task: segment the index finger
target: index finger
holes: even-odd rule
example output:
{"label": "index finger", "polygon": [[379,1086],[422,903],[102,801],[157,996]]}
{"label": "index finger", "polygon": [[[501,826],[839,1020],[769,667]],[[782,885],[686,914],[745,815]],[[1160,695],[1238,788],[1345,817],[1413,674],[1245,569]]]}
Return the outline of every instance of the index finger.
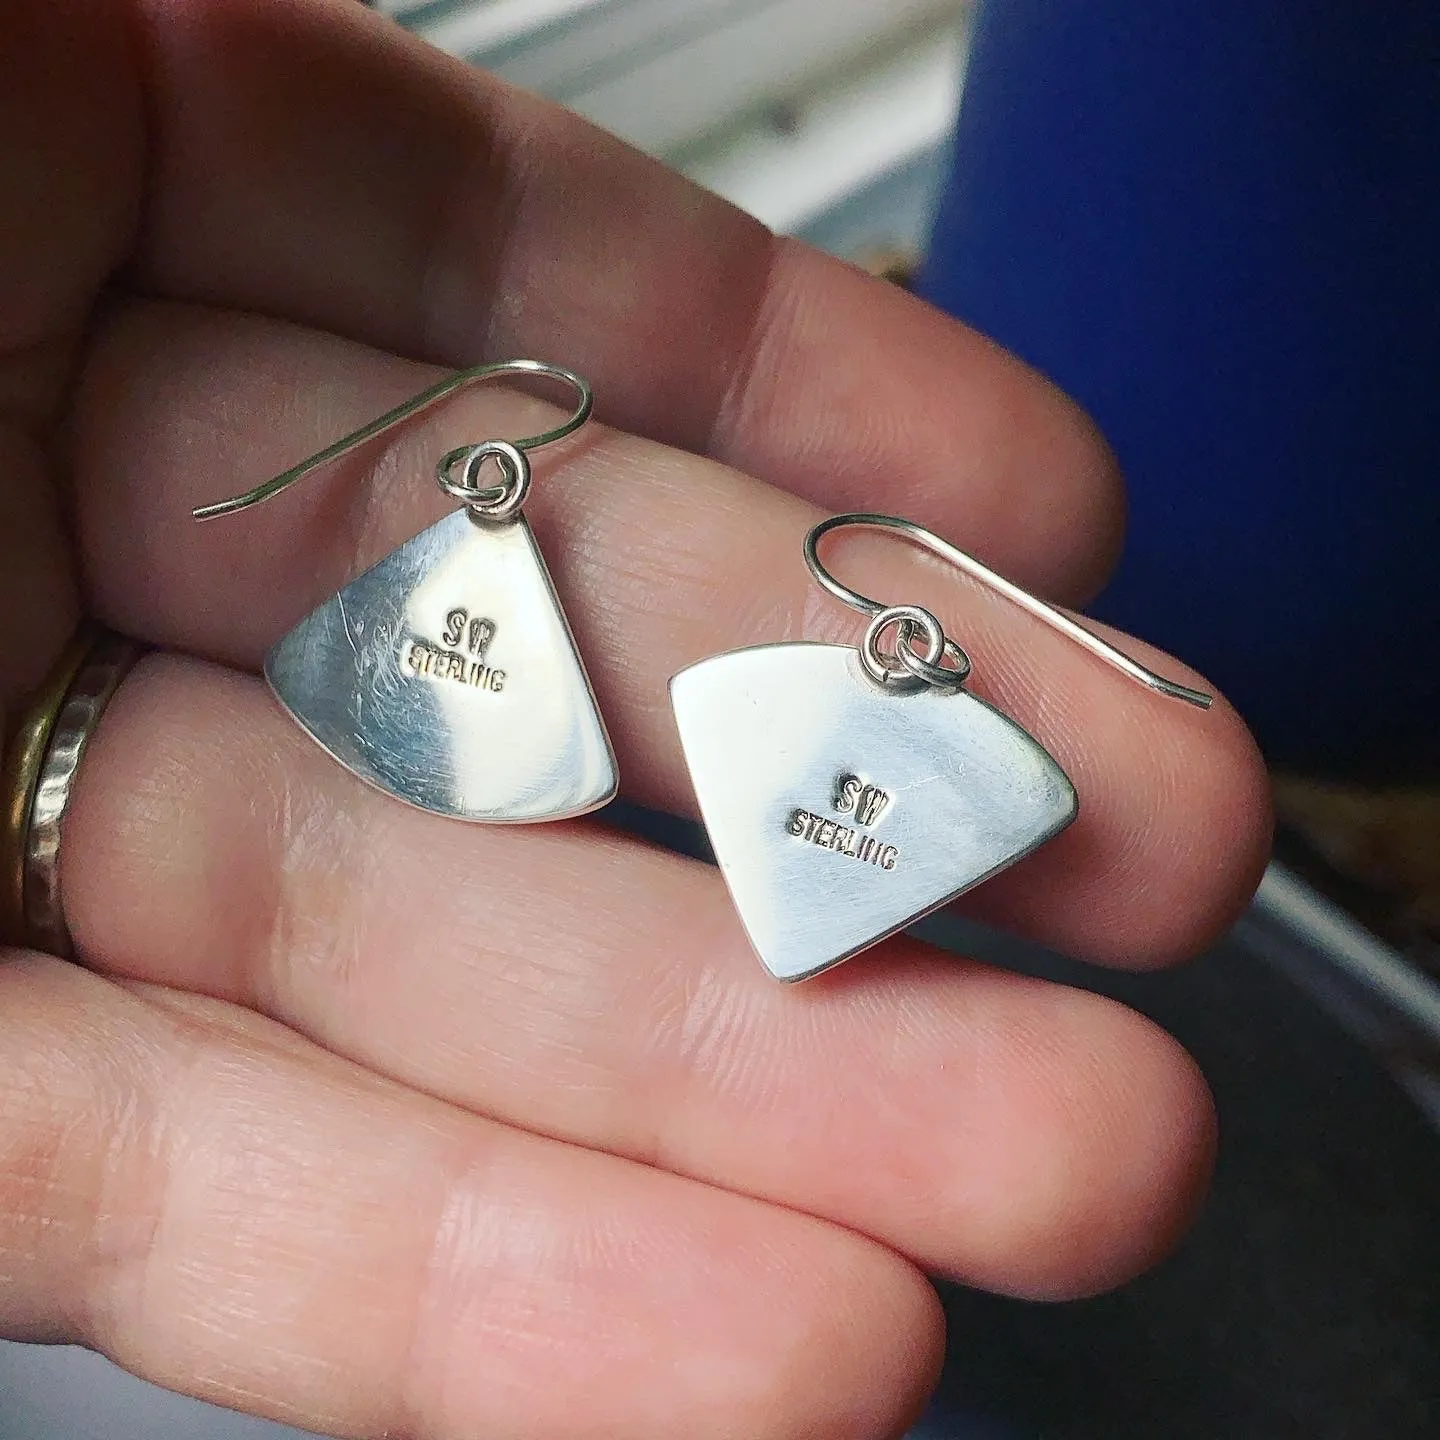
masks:
{"label": "index finger", "polygon": [[246,0],[131,0],[151,128],[147,203],[135,260],[140,284],[162,294],[298,319],[404,355],[452,365],[520,353],[556,360],[590,376],[609,424],[719,458],[830,508],[892,508],[962,536],[1020,583],[1070,601],[1084,596],[1105,572],[1119,536],[1120,501],[1113,461],[1083,414],[1020,362],[917,300],[798,243],[775,238],[751,218],[570,114],[445,56],[353,3],[313,0],[255,7]]}

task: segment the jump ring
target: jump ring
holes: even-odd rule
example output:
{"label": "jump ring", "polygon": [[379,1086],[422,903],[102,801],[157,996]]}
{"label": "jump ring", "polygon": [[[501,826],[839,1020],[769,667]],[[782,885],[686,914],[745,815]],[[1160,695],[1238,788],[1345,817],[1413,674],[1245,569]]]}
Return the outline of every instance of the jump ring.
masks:
{"label": "jump ring", "polygon": [[[521,509],[529,493],[531,482],[531,467],[527,456],[519,446],[503,440],[490,440],[451,452],[443,457],[437,469],[437,482],[443,491],[467,505],[476,517],[487,521],[498,522],[510,519]],[[501,484],[485,487],[477,484],[482,468],[491,459],[495,460],[501,472]],[[452,478],[455,464],[461,464],[460,479]]]}
{"label": "jump ring", "polygon": [[930,687],[946,693],[952,693],[961,689],[971,673],[972,663],[968,653],[955,641],[945,638],[940,662],[933,663],[918,654],[908,642],[915,629],[909,621],[902,625],[894,656],[910,674]]}
{"label": "jump ring", "polygon": [[[920,606],[903,605],[881,609],[873,618],[867,628],[859,652],[863,666],[872,681],[893,692],[914,693],[931,683],[919,675],[908,672],[898,652],[909,648],[917,631],[926,638],[925,663],[932,665],[945,653],[946,639],[938,618]],[[880,650],[879,641],[885,631],[893,626],[897,627],[897,653],[889,656]]]}
{"label": "jump ring", "polygon": [[[855,513],[834,516],[812,528],[804,542],[804,559],[812,575],[823,588],[852,608],[873,617],[861,653],[868,675],[891,690],[912,693],[924,686],[948,693],[960,689],[972,670],[971,661],[965,649],[945,636],[935,616],[917,606],[886,606],[841,583],[819,559],[819,542],[833,530],[850,526],[891,529],[949,558],[952,547],[912,522],[894,516]],[[888,624],[898,624],[897,642],[892,655],[883,654],[875,643]],[[912,647],[916,633],[923,633],[927,640],[927,654],[921,655]],[[941,640],[938,647],[934,644],[937,632]]]}

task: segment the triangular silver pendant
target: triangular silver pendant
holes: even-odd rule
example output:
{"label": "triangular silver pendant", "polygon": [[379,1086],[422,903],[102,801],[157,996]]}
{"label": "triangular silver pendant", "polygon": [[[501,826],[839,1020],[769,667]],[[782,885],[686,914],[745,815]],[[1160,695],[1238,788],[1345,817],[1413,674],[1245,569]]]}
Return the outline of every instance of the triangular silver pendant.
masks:
{"label": "triangular silver pendant", "polygon": [[613,799],[618,784],[613,752],[585,672],[541,554],[523,515],[501,523],[478,521],[460,509],[407,542],[319,607],[275,646],[266,659],[265,673],[275,693],[314,740],[362,779],[415,806],[447,817],[486,822],[529,822],[578,816]]}
{"label": "triangular silver pendant", "polygon": [[1079,806],[1075,790],[1052,756],[1013,721],[966,692],[887,693],[865,675],[857,651],[849,647],[790,642],[717,655],[680,672],[671,682],[672,702],[687,763],[718,862],[755,951],[776,978],[795,981],[818,973],[894,933],[1017,861],[1072,822]]}

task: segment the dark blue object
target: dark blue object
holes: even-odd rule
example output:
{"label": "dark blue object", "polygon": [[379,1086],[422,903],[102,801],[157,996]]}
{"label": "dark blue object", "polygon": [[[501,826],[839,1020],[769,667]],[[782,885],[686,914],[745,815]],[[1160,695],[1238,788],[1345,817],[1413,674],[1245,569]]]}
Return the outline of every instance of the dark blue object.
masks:
{"label": "dark blue object", "polygon": [[949,188],[942,202],[922,288],[930,299],[988,333],[1056,379],[1091,411],[1117,450],[1131,487],[1131,528],[1123,565],[1093,613],[1167,646],[1202,669],[1239,704],[1274,760],[1305,766],[1395,776],[1440,768],[1440,69],[1440,6],[1427,0],[986,0],[977,21]]}

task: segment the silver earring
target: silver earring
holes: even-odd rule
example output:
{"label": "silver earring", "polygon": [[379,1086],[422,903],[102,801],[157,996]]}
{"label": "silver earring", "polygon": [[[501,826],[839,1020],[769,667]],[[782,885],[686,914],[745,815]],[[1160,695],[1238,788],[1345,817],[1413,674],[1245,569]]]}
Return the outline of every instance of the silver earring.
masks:
{"label": "silver earring", "polygon": [[824,535],[846,526],[888,529],[920,544],[1023,607],[1148,688],[1205,709],[1211,697],[1162,678],[934,534],[904,518],[846,513],[817,524],[805,538],[803,558],[820,586],[871,620],[859,647],[797,642],[754,647],[710,657],[676,674],[669,688],[687,764],[715,854],[753,948],[772,975],[788,982],[813,976],[872,946],[1018,861],[1070,824],[1079,809],[1075,788],[1055,760],[1021,726],[963,689],[972,662],[931,613],[916,605],[884,606],[840,583],[821,563],[817,548]]}
{"label": "silver earring", "polygon": [[[265,674],[275,694],[307,733],[359,778],[404,801],[443,816],[479,822],[529,822],[568,818],[591,811],[614,798],[618,782],[613,750],[546,566],[522,510],[532,480],[528,452],[570,435],[589,418],[594,401],[587,381],[565,368],[531,360],[514,360],[462,370],[250,492],[194,510],[197,520],[232,514],[272,498],[306,475],[476,381],[515,376],[549,377],[572,387],[579,401],[569,419],[550,431],[517,441],[489,440],[452,449],[437,464],[436,483],[462,507],[395,550],[303,619],[266,657]],[[482,471],[493,462],[499,483],[482,485]]]}

